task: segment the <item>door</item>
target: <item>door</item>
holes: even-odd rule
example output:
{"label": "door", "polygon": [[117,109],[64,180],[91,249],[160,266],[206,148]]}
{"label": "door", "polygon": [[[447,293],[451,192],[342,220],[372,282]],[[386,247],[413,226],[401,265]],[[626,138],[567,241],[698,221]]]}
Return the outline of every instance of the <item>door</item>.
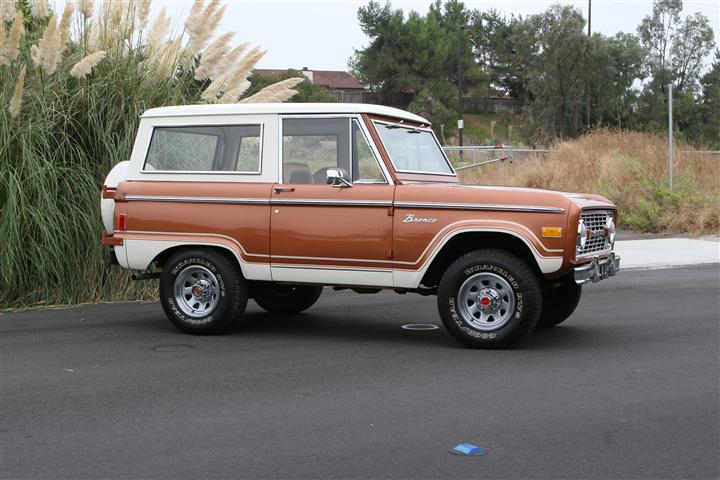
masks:
{"label": "door", "polygon": [[[284,281],[359,286],[392,286],[392,205],[394,190],[372,149],[360,120],[354,116],[336,117],[281,117],[281,183],[275,184],[271,193],[271,268],[273,281]],[[340,187],[327,184],[326,172],[330,168],[343,169],[353,186]]]}

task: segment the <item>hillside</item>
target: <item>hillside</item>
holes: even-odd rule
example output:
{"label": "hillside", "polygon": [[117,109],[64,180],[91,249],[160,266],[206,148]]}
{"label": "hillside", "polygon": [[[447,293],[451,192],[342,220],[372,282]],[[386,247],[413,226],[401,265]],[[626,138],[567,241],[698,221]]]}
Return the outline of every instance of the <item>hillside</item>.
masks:
{"label": "hillside", "polygon": [[720,234],[720,187],[717,180],[720,176],[720,158],[716,155],[701,152],[679,143],[674,152],[674,190],[670,191],[667,184],[668,172],[667,137],[627,131],[614,131],[599,129],[577,139],[555,143],[548,154],[518,158],[512,163],[494,164],[463,171],[460,178],[466,183],[492,185],[505,185],[602,194],[616,203],[620,210],[620,227],[645,232]]}

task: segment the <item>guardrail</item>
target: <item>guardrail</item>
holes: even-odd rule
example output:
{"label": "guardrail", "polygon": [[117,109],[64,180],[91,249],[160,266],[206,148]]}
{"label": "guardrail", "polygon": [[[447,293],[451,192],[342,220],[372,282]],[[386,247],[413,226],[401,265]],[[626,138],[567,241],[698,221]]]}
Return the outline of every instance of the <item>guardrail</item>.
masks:
{"label": "guardrail", "polygon": [[[472,168],[498,163],[502,165],[507,161],[511,162],[522,159],[522,154],[543,156],[557,150],[549,149],[539,149],[517,148],[507,145],[470,145],[468,146],[446,146],[442,147],[446,154],[450,157],[456,171],[460,171]],[[684,155],[688,153],[717,156],[720,161],[720,151],[705,150],[701,151],[697,150],[681,150],[676,152]],[[496,158],[489,158],[493,153],[496,154]],[[518,158],[517,154],[521,154]]]}

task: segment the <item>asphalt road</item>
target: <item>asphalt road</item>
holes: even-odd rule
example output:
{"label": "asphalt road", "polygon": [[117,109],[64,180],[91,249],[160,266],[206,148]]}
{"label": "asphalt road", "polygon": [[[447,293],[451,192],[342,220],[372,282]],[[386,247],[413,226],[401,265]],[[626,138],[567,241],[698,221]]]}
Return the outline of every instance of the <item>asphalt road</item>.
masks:
{"label": "asphalt road", "polygon": [[[719,268],[715,266],[682,269],[626,272],[586,289],[578,312],[560,328],[536,332],[516,350],[478,351],[460,347],[444,330],[408,331],[400,325],[419,322],[439,324],[434,297],[388,294],[370,295],[327,291],[316,306],[304,314],[281,319],[249,305],[250,326],[220,337],[192,337],[179,333],[166,320],[158,303],[130,303],[0,315],[0,423],[0,476],[4,478],[370,478],[717,478],[719,474]],[[455,444],[470,442],[490,449],[485,456],[463,457],[448,453]]]}

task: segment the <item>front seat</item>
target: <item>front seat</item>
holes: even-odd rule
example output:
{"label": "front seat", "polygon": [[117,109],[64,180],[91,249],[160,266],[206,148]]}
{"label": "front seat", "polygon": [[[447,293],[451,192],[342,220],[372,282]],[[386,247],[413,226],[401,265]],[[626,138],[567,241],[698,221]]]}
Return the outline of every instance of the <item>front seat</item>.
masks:
{"label": "front seat", "polygon": [[284,171],[284,182],[291,184],[313,184],[313,179],[310,169],[306,164],[297,162],[288,162],[283,165]]}

